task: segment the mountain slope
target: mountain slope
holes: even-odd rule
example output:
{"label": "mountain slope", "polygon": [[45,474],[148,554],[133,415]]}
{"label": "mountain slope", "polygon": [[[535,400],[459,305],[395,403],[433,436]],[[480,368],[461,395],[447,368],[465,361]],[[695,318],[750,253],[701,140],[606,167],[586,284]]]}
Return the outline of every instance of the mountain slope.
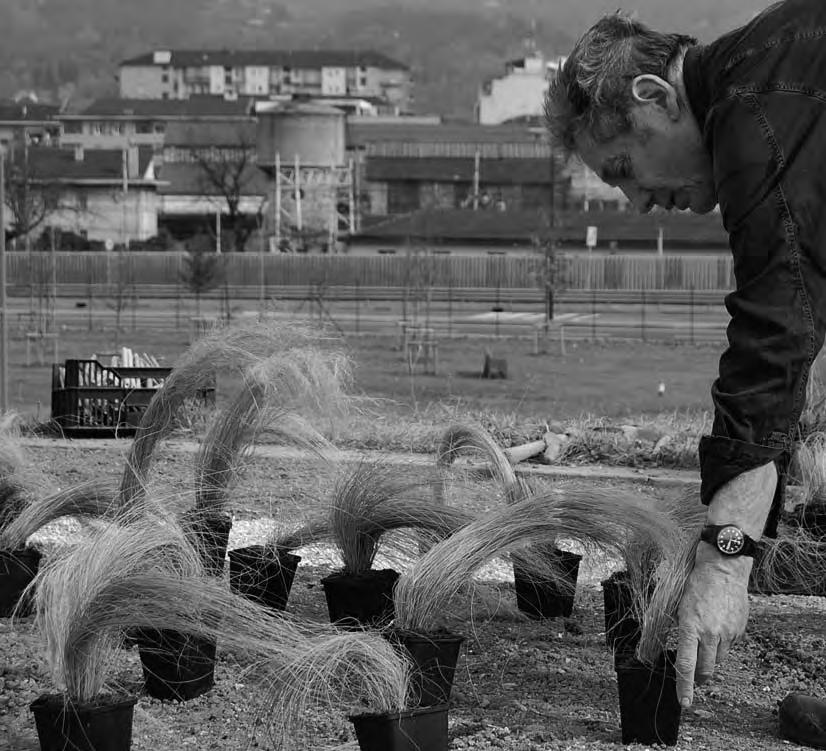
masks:
{"label": "mountain slope", "polygon": [[[35,90],[48,99],[69,101],[76,108],[94,97],[116,92],[117,64],[122,58],[155,48],[176,47],[263,48],[267,47],[374,48],[411,65],[416,81],[416,110],[469,117],[482,80],[499,73],[505,60],[525,53],[529,40],[546,53],[564,54],[581,31],[601,14],[616,9],[616,0],[345,0],[209,0],[142,0],[136,3],[123,0],[0,0],[0,13],[6,33],[0,49],[0,97],[21,90]],[[686,31],[706,40],[743,22],[768,4],[765,0],[634,0],[625,7],[654,25]]]}

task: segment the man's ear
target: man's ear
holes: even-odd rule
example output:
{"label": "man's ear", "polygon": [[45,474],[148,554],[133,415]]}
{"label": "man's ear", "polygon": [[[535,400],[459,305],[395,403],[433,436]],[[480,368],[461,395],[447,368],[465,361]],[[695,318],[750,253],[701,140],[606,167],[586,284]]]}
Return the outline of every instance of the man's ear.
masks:
{"label": "man's ear", "polygon": [[633,98],[639,105],[656,105],[665,111],[670,119],[675,120],[680,117],[680,108],[676,89],[669,83],[661,77],[651,74],[642,74],[634,78],[631,85]]}

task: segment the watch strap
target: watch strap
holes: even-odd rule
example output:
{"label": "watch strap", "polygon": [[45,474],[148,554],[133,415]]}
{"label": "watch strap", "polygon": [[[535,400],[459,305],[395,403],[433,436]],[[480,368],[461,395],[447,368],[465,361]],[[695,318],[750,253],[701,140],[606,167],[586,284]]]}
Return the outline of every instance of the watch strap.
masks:
{"label": "watch strap", "polygon": [[718,547],[717,542],[718,535],[721,530],[728,527],[734,527],[740,529],[737,525],[732,524],[710,525],[703,526],[699,539],[710,544],[722,554],[732,557],[741,556],[745,556],[754,557],[757,552],[757,544],[755,540],[740,530],[743,537],[743,546],[738,552],[733,554],[724,552]]}

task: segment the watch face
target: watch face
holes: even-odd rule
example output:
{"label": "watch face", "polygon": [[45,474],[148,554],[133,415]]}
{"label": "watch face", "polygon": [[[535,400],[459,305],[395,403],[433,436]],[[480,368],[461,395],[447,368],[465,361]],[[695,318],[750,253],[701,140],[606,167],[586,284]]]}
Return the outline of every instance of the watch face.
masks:
{"label": "watch face", "polygon": [[726,526],[719,531],[717,535],[717,547],[723,553],[729,555],[735,555],[741,551],[744,545],[744,536],[742,531],[736,526]]}

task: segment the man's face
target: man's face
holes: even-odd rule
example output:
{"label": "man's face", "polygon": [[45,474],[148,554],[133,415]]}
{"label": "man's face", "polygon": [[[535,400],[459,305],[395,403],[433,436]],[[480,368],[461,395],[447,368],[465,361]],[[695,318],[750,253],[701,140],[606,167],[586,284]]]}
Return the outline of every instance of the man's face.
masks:
{"label": "man's face", "polygon": [[655,205],[665,208],[689,209],[697,213],[708,213],[716,204],[711,159],[703,146],[701,135],[695,121],[687,112],[676,118],[669,117],[660,109],[645,105],[636,105],[632,111],[633,130],[601,144],[585,137],[580,140],[577,150],[586,165],[607,183],[620,188],[640,211],[646,212]]}

